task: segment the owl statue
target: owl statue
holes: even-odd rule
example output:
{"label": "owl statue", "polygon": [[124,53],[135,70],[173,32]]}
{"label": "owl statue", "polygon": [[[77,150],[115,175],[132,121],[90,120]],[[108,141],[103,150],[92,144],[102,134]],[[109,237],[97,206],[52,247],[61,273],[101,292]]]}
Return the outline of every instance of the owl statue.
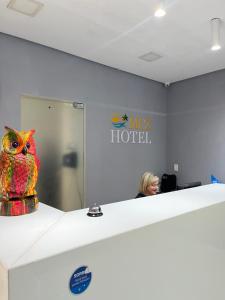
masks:
{"label": "owl statue", "polygon": [[30,213],[36,210],[38,206],[38,201],[37,194],[35,190],[35,186],[37,181],[39,165],[39,160],[36,153],[35,143],[33,137],[35,130],[25,131],[18,131],[5,126],[6,132],[2,139],[2,149],[0,155],[0,215],[11,216],[16,216]]}

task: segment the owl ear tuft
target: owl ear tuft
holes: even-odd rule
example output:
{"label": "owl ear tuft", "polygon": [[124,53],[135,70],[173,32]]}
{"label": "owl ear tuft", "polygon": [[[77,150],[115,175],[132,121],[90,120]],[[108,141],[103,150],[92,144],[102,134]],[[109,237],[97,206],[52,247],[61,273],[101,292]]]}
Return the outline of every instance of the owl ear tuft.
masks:
{"label": "owl ear tuft", "polygon": [[31,131],[30,129],[31,135],[32,136],[35,134],[36,130],[32,129]]}
{"label": "owl ear tuft", "polygon": [[14,129],[7,126],[5,126],[5,128],[8,132],[12,132],[17,133],[17,130]]}
{"label": "owl ear tuft", "polygon": [[12,129],[7,126],[3,127],[8,131],[11,131]]}

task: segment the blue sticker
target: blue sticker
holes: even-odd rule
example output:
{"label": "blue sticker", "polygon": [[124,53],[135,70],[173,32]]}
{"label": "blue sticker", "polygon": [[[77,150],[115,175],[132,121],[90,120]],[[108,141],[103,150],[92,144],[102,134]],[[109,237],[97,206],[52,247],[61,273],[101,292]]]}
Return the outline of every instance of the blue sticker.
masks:
{"label": "blue sticker", "polygon": [[75,270],[75,271],[71,277],[70,282],[70,289],[72,293],[76,294],[80,294],[84,292],[88,287],[90,283],[92,278],[92,274],[89,270],[87,266],[82,266]]}
{"label": "blue sticker", "polygon": [[218,178],[213,175],[211,175],[211,183],[214,183],[212,184],[217,183],[221,183],[221,182]]}

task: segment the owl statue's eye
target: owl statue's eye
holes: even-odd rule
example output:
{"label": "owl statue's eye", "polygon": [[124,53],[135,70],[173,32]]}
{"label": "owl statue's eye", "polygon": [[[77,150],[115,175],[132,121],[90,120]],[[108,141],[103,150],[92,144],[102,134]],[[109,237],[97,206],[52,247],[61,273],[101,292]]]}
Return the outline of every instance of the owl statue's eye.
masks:
{"label": "owl statue's eye", "polygon": [[13,148],[17,148],[19,145],[19,143],[15,141],[13,143],[12,141],[12,146]]}
{"label": "owl statue's eye", "polygon": [[30,143],[28,142],[26,144],[26,146],[29,150],[30,146]]}

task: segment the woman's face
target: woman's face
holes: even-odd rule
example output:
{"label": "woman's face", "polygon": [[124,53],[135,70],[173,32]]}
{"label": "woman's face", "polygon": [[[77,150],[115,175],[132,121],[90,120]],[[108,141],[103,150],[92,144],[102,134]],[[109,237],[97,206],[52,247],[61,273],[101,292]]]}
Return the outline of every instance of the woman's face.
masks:
{"label": "woman's face", "polygon": [[153,180],[149,186],[147,187],[147,191],[148,195],[155,195],[158,191],[159,180],[158,179],[154,179],[156,180]]}

